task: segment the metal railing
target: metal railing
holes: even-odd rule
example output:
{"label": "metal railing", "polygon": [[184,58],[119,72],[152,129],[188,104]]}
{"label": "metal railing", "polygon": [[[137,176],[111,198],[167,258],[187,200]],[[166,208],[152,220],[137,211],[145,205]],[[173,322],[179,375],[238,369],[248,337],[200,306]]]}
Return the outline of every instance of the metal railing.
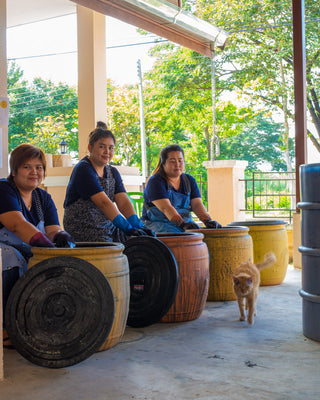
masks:
{"label": "metal railing", "polygon": [[265,218],[286,220],[290,225],[292,222],[293,214],[296,210],[295,176],[295,172],[253,172],[251,178],[239,179],[245,182],[245,208],[240,211],[244,211],[253,218]]}
{"label": "metal railing", "polygon": [[203,178],[201,174],[195,174],[197,175],[193,175],[197,183],[203,203],[207,209],[207,202],[208,204],[207,197],[207,181],[203,180]]}

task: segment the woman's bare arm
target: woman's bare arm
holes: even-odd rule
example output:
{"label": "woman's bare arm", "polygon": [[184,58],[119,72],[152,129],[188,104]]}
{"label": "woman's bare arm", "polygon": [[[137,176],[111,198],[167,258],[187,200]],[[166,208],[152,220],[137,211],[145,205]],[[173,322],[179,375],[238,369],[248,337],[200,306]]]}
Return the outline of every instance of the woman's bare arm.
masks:
{"label": "woman's bare arm", "polygon": [[201,221],[210,220],[211,218],[207,211],[206,210],[203,204],[202,199],[198,197],[199,198],[195,198],[191,199],[191,208],[192,210]]}
{"label": "woman's bare arm", "polygon": [[26,243],[29,243],[31,238],[39,231],[34,225],[27,221],[23,215],[20,211],[10,211],[0,215],[0,221],[9,231],[13,233]]}
{"label": "woman's bare arm", "polygon": [[99,192],[92,196],[91,195],[91,199],[94,203],[109,220],[113,221],[114,218],[119,214],[119,210],[117,208],[104,192]]}
{"label": "woman's bare arm", "polygon": [[115,194],[115,201],[119,210],[124,217],[127,218],[128,218],[134,214],[135,214],[135,211],[133,206],[127,194],[128,193],[122,192]]}
{"label": "woman's bare arm", "polygon": [[183,222],[183,219],[177,211],[171,204],[171,203],[169,199],[161,199],[157,200],[154,200],[152,203],[167,217],[169,221],[182,222]]}

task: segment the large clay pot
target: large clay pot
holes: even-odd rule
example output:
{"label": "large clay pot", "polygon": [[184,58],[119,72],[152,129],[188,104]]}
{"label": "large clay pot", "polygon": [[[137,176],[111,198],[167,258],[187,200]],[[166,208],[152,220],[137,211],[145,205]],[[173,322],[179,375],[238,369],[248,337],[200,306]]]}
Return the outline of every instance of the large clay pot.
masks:
{"label": "large clay pot", "polygon": [[121,243],[77,243],[76,247],[71,249],[67,248],[44,248],[36,247],[32,248],[33,256],[29,261],[28,268],[32,268],[32,266],[46,259],[63,256],[79,258],[90,263],[100,270],[107,279],[112,289],[114,297],[114,318],[110,333],[99,350],[106,350],[118,344],[122,337],[125,329],[129,307],[130,290],[129,283],[129,268],[127,258],[123,253],[124,247]]}
{"label": "large clay pot", "polygon": [[161,233],[157,234],[157,238],[161,241],[166,244],[173,254],[177,262],[179,273],[178,287],[174,302],[166,314],[162,317],[161,322],[179,322],[193,320],[200,316],[205,306],[208,292],[209,280],[209,257],[207,245],[203,241],[203,234],[199,233],[185,232],[187,233]]}
{"label": "large clay pot", "polygon": [[241,263],[253,260],[253,250],[252,239],[248,233],[249,229],[245,227],[224,227],[220,229],[199,229],[204,236],[204,240],[209,250],[210,258],[210,279],[208,297],[208,301],[223,301],[236,299],[233,289],[233,284],[232,275],[235,268]]}
{"label": "large clay pot", "polygon": [[288,240],[287,232],[285,226],[286,222],[279,220],[249,220],[247,221],[242,221],[232,222],[229,226],[244,226],[249,228],[249,234],[251,235],[253,242],[253,258],[255,263],[263,261],[266,253],[271,252],[275,254],[277,260],[275,264],[261,271],[261,286],[282,284],[287,271],[289,259]]}

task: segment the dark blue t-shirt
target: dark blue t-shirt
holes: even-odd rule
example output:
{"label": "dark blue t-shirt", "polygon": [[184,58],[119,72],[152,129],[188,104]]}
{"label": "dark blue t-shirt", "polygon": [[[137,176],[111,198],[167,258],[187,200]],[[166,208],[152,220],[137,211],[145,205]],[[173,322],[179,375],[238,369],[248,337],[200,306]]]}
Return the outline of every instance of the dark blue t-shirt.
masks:
{"label": "dark blue t-shirt", "polygon": [[[18,189],[13,186],[7,179],[0,179],[0,214],[12,211],[21,211],[26,220],[36,226],[37,226],[40,221],[40,216],[36,205],[34,192],[36,191],[40,202],[43,214],[45,226],[55,225],[59,225],[57,210],[50,194],[43,189],[37,188],[32,193],[33,198],[31,210],[29,211],[22,199]],[[0,228],[2,228],[3,224],[0,224]]]}
{"label": "dark blue t-shirt", "polygon": [[[145,206],[150,207],[154,206],[153,201],[161,199],[168,199],[168,184],[166,180],[158,174],[153,174],[149,179],[145,188],[143,198],[144,196],[144,205],[142,213],[142,219],[146,219],[146,215],[147,211]],[[201,196],[196,182],[194,177],[188,174],[184,174],[189,181],[190,185],[190,200],[194,198],[201,198]],[[184,179],[180,179],[180,186],[178,190],[171,188],[173,190],[179,193],[186,194],[188,193],[188,189],[186,183]]]}
{"label": "dark blue t-shirt", "polygon": [[[88,200],[92,196],[96,194],[104,191],[99,181],[99,178],[97,172],[86,155],[76,166],[75,166],[71,175],[69,183],[67,187],[66,196],[64,203],[64,208],[65,208],[72,204],[80,198],[84,200]],[[123,192],[126,192],[119,172],[116,168],[111,166],[112,175],[115,181],[115,194]],[[104,177],[108,177],[106,171],[104,173]]]}

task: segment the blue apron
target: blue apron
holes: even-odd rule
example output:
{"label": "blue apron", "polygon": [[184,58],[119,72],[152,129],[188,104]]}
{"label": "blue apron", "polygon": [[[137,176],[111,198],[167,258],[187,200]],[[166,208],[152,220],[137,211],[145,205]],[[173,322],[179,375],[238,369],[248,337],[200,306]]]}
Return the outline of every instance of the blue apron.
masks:
{"label": "blue apron", "polygon": [[[190,193],[191,189],[189,180],[185,174],[181,174],[181,178],[184,182],[187,190],[187,194],[180,193],[176,191],[170,186],[168,184],[168,197],[171,204],[186,222],[192,222],[191,210],[190,203]],[[156,206],[152,206],[147,208],[147,214],[148,220],[143,220],[145,226],[153,230],[157,233],[168,232],[184,232],[184,230],[180,228],[172,222],[168,220],[164,213],[162,213]]]}
{"label": "blue apron", "polygon": [[[27,263],[32,254],[30,245],[23,242],[20,238],[6,228],[4,227],[0,229],[0,244],[2,260],[2,271],[4,271],[17,267],[19,268],[19,275],[21,276],[27,269]],[[39,197],[36,191],[34,191],[34,196],[37,213],[40,220],[36,227],[40,231],[45,235],[44,218],[43,211]],[[21,212],[23,212],[21,201],[18,195]]]}

